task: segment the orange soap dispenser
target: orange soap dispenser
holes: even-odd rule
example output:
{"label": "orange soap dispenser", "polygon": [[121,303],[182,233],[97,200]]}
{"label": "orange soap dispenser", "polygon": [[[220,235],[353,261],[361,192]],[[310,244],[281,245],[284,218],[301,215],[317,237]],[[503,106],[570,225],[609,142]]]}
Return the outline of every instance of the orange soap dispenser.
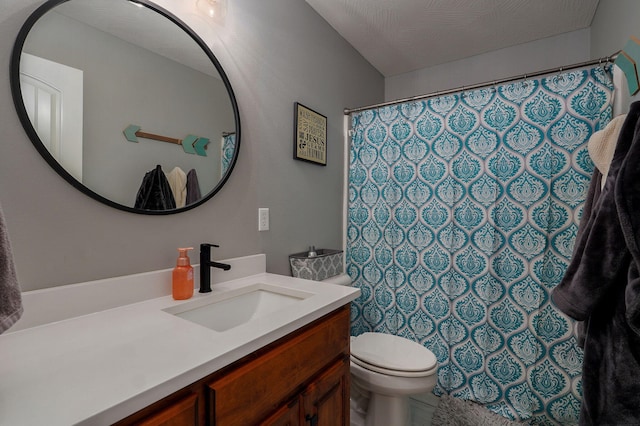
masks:
{"label": "orange soap dispenser", "polygon": [[176,266],[173,271],[172,292],[173,298],[176,300],[183,300],[191,298],[194,292],[194,273],[193,268],[190,264],[190,260],[188,256],[188,250],[192,250],[193,246],[186,248],[178,248],[179,254]]}

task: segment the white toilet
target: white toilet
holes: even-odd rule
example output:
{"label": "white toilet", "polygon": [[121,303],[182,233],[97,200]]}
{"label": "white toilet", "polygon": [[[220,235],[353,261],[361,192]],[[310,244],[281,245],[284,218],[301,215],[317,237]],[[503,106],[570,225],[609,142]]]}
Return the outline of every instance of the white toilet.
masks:
{"label": "white toilet", "polygon": [[[405,338],[389,334],[368,332],[351,338],[351,425],[356,426],[403,426],[407,424],[409,411],[409,395],[428,392],[434,388],[437,380],[436,372],[437,360],[432,352],[420,344]],[[324,280],[335,284],[350,285],[351,281],[345,274]]]}

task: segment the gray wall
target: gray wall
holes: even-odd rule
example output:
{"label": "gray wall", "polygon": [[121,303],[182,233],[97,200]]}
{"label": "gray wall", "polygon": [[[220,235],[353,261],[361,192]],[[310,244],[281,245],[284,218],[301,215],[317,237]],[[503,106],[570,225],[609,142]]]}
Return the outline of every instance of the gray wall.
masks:
{"label": "gray wall", "polygon": [[[200,207],[178,215],[160,216],[143,216],[112,209],[89,198],[67,184],[39,156],[22,129],[11,100],[8,68],[13,43],[22,23],[42,1],[38,0],[1,0],[0,5],[0,63],[5,64],[0,74],[0,134],[3,152],[0,158],[0,199],[11,238],[20,282],[24,291],[114,276],[172,267],[177,256],[176,247],[194,245],[207,241],[222,245],[213,255],[218,259],[266,252],[268,271],[289,274],[288,254],[302,251],[312,244],[318,247],[340,247],[342,239],[343,132],[343,107],[380,102],[384,96],[384,79],[302,0],[234,0],[229,2],[227,18],[223,27],[196,15],[194,2],[167,0],[157,1],[190,25],[210,46],[224,67],[235,90],[242,121],[242,137],[240,158],[228,183],[212,200]],[[292,160],[293,105],[296,100],[328,117],[328,166],[322,167]],[[257,207],[270,207],[271,231],[257,232]]]}
{"label": "gray wall", "polygon": [[481,83],[581,62],[589,60],[589,29],[584,29],[514,46],[408,73],[386,78],[385,101],[393,100]]}
{"label": "gray wall", "polygon": [[600,0],[591,27],[591,57],[596,58],[609,55],[622,49],[632,35],[640,39],[640,2],[637,0]]}
{"label": "gray wall", "polygon": [[[591,58],[597,58],[609,55],[623,49],[630,37],[634,36],[640,39],[640,28],[638,24],[640,20],[640,2],[636,0],[600,0],[591,27]],[[620,87],[619,97],[615,100],[614,114],[628,112],[628,106],[633,102],[640,100],[640,93],[633,96],[629,93],[628,87]],[[619,85],[624,86],[625,82]]]}
{"label": "gray wall", "polygon": [[631,35],[640,39],[640,2],[636,0],[600,0],[592,23],[589,28],[571,32],[527,43],[400,75],[385,78],[385,97],[387,101],[470,85],[581,62],[608,56],[622,49]]}

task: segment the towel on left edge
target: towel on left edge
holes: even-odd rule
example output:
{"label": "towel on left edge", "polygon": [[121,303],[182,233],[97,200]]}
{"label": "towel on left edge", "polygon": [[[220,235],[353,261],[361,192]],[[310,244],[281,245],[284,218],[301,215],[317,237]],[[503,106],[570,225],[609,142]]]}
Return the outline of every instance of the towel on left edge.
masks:
{"label": "towel on left edge", "polygon": [[8,234],[2,210],[0,205],[0,334],[6,331],[19,320],[23,312],[21,293],[18,283]]}

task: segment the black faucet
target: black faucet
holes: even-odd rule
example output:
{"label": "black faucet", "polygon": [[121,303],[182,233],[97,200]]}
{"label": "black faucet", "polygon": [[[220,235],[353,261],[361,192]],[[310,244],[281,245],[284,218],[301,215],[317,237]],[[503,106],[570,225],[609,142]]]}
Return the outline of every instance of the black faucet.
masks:
{"label": "black faucet", "polygon": [[217,262],[211,260],[211,247],[220,247],[214,244],[202,243],[200,246],[200,287],[199,292],[204,293],[211,292],[210,272],[210,268],[213,267],[222,269],[226,271],[231,269],[231,265]]}

